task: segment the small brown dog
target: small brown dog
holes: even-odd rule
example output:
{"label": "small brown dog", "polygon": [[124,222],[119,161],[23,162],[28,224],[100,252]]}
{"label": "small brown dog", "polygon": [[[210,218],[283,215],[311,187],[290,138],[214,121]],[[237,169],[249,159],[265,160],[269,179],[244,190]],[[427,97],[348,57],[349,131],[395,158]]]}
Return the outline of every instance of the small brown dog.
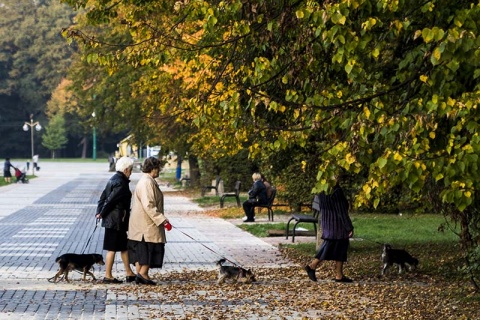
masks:
{"label": "small brown dog", "polygon": [[102,254],[81,254],[67,253],[57,257],[55,261],[59,264],[59,271],[55,275],[52,282],[57,282],[57,279],[62,275],[64,275],[66,281],[69,282],[68,275],[71,270],[77,270],[83,273],[83,279],[85,282],[87,274],[91,276],[93,280],[96,280],[95,276],[90,270],[94,264],[105,265]]}
{"label": "small brown dog", "polygon": [[218,284],[224,283],[225,279],[234,279],[236,283],[240,281],[246,283],[256,282],[255,277],[251,270],[245,269],[238,266],[227,266],[223,265],[227,260],[224,258],[215,263],[219,266]]}

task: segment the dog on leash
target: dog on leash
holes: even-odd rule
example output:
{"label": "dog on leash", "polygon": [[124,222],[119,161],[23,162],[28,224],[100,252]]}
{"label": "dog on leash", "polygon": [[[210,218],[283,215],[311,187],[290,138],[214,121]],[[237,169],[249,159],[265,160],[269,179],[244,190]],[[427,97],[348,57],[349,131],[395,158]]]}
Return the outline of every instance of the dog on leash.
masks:
{"label": "dog on leash", "polygon": [[225,266],[226,259],[222,258],[216,263],[219,267],[218,281],[216,282],[219,284],[223,283],[227,279],[233,279],[237,282],[251,283],[256,281],[255,277],[252,271],[247,269],[242,268],[238,266]]}
{"label": "dog on leash", "polygon": [[59,278],[63,275],[66,281],[69,282],[68,275],[70,271],[75,270],[79,271],[83,273],[83,281],[85,281],[87,274],[91,276],[93,280],[96,280],[94,274],[90,271],[94,264],[104,265],[103,255],[94,253],[90,254],[82,254],[66,253],[56,258],[55,262],[59,263],[59,269],[53,278],[53,282],[57,282],[58,278]]}
{"label": "dog on leash", "polygon": [[409,271],[417,267],[419,262],[418,260],[409,254],[406,250],[396,249],[392,249],[391,244],[384,244],[382,256],[383,268],[381,274],[384,275],[389,267],[390,267],[394,264],[398,265],[399,274],[401,274],[405,268],[406,271],[408,266]]}

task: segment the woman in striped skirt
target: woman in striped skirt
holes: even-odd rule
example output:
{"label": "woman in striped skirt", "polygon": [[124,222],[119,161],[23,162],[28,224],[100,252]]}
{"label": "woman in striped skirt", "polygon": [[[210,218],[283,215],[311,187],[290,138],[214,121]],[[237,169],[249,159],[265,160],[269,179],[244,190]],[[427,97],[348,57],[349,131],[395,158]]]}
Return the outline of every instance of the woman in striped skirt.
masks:
{"label": "woman in striped skirt", "polygon": [[324,192],[319,195],[320,201],[322,235],[323,243],[311,263],[303,267],[312,281],[317,281],[315,273],[315,269],[325,261],[335,261],[335,282],[352,282],[352,280],[343,274],[343,266],[347,259],[347,252],[349,245],[349,240],[353,235],[353,226],[350,218],[348,214],[348,201],[345,196],[342,189],[339,184],[341,178],[338,177],[336,186],[333,189],[331,194],[327,195]]}

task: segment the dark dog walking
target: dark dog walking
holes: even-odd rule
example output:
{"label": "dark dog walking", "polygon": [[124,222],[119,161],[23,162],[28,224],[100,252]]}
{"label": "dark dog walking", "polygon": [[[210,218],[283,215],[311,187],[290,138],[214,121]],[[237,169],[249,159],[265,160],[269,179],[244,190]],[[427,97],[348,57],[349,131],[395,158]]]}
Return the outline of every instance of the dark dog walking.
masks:
{"label": "dark dog walking", "polygon": [[410,270],[417,267],[419,261],[415,258],[410,255],[406,250],[396,249],[392,249],[391,245],[385,243],[382,255],[383,268],[381,274],[384,275],[388,268],[392,266],[393,264],[397,264],[399,269],[399,274],[403,272],[404,269],[407,269],[407,264]]}
{"label": "dark dog walking", "polygon": [[222,283],[227,279],[233,279],[237,282],[242,281],[246,283],[256,282],[255,277],[251,270],[244,269],[238,266],[227,266],[223,265],[227,260],[223,258],[216,263],[219,267],[218,284]]}
{"label": "dark dog walking", "polygon": [[75,270],[79,271],[83,273],[83,279],[85,282],[87,274],[91,276],[93,280],[96,280],[95,276],[90,270],[94,264],[105,265],[102,254],[81,254],[67,253],[57,257],[55,261],[59,264],[59,271],[55,275],[52,282],[57,282],[57,279],[62,275],[64,275],[66,281],[69,282],[68,275],[70,271]]}

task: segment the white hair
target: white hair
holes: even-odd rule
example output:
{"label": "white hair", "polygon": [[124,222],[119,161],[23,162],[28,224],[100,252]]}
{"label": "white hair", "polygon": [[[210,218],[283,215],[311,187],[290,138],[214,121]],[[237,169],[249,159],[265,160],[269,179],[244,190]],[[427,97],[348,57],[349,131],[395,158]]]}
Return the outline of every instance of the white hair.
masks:
{"label": "white hair", "polygon": [[256,172],[257,173],[253,173],[252,175],[252,179],[255,181],[261,180],[261,174]]}
{"label": "white hair", "polygon": [[129,157],[125,156],[123,157],[122,157],[116,161],[116,166],[115,164],[116,171],[124,172],[125,170],[129,168],[133,168],[134,160]]}

